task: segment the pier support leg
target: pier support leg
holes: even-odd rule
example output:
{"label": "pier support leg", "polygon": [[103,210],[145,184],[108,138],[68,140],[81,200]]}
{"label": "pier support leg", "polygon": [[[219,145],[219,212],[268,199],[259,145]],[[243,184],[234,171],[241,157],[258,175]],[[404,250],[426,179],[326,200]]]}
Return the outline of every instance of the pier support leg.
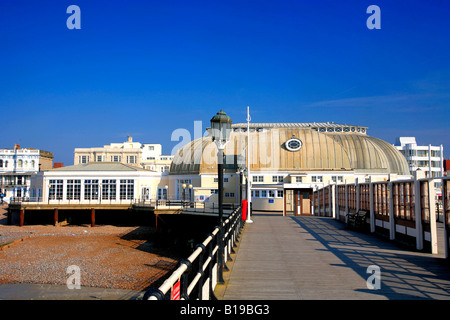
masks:
{"label": "pier support leg", "polygon": [[58,210],[56,207],[54,210],[54,226],[57,226],[58,222]]}
{"label": "pier support leg", "polygon": [[95,210],[93,207],[91,210],[91,227],[95,227]]}
{"label": "pier support leg", "polygon": [[24,224],[24,215],[25,211],[24,209],[20,209],[19,214],[19,225],[21,228]]}
{"label": "pier support leg", "polygon": [[12,225],[12,211],[8,206],[8,212],[7,221],[8,225]]}

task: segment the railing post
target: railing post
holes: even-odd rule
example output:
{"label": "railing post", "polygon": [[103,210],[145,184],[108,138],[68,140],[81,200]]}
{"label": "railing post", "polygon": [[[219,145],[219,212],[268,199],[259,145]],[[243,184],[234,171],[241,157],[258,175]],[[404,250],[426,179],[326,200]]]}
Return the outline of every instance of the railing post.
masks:
{"label": "railing post", "polygon": [[449,197],[448,191],[449,193],[448,186],[448,180],[446,180],[442,179],[442,205],[443,215],[444,233],[445,247],[444,245],[445,251],[445,259],[448,259],[450,255],[449,254],[449,243],[448,222],[448,218],[449,220],[447,209],[449,207],[448,200],[449,202],[448,195]]}
{"label": "railing post", "polygon": [[390,240],[395,240],[395,233],[396,231],[394,210],[393,201],[393,184],[391,180],[388,184],[388,206],[389,224],[389,228]]}
{"label": "railing post", "polygon": [[434,180],[429,180],[428,183],[428,196],[430,215],[429,220],[430,218],[430,233],[431,249],[431,253],[434,254],[438,254],[438,246],[437,233],[436,216],[435,195]]}
{"label": "railing post", "polygon": [[[204,245],[202,244],[198,244],[195,249],[196,250],[199,248],[203,249],[198,258],[198,267],[197,265],[198,270],[197,272],[200,276],[197,289],[198,289],[197,295],[197,299],[199,300],[203,300],[204,294],[203,292],[204,288],[205,278],[205,274],[203,270],[204,257],[206,249]],[[208,291],[208,295],[209,297],[209,293]]]}
{"label": "railing post", "polygon": [[192,266],[191,262],[187,259],[184,259],[184,258],[179,261],[176,269],[180,267],[183,263],[187,266],[187,270],[183,273],[180,279],[180,299],[185,300],[190,300],[189,296],[187,292],[188,284],[188,278],[189,270],[190,272]]}
{"label": "railing post", "polygon": [[423,249],[423,233],[422,220],[421,203],[422,199],[421,188],[421,184],[420,180],[415,180],[414,182],[416,199],[415,200],[415,219],[416,241],[416,249],[421,250]]}
{"label": "railing post", "polygon": [[346,182],[345,184],[345,223],[348,223],[349,205],[348,207],[348,186]]}
{"label": "railing post", "polygon": [[356,212],[358,212],[360,208],[360,198],[361,200],[360,189],[361,191],[360,185],[357,177],[355,180],[355,184],[356,200]]}
{"label": "railing post", "polygon": [[336,203],[336,199],[335,195],[336,191],[336,185],[330,185],[330,193],[329,195],[330,199],[330,204],[329,204],[331,216],[335,219],[336,219],[336,207],[335,209]]}
{"label": "railing post", "polygon": [[209,243],[207,247],[207,259],[210,259],[207,269],[206,277],[208,280],[209,300],[217,300],[217,298],[214,294],[214,289],[215,285],[214,281],[213,272],[214,258],[213,251],[215,247],[213,244],[214,244],[214,235],[211,233],[207,235],[207,237],[211,237],[211,241]]}
{"label": "railing post", "polygon": [[370,179],[369,186],[369,196],[370,214],[370,232],[373,233],[375,232],[375,226],[376,228],[375,221],[374,200],[374,185],[372,181]]}

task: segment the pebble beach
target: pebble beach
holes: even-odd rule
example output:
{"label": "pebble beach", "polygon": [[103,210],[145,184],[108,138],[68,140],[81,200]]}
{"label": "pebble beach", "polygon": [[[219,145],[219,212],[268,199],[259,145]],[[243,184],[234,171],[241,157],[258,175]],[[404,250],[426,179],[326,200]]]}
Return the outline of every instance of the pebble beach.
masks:
{"label": "pebble beach", "polygon": [[80,284],[84,287],[110,288],[142,291],[156,284],[163,277],[174,269],[177,263],[177,258],[171,258],[157,250],[148,239],[153,230],[149,227],[127,227],[104,225],[94,227],[86,226],[76,226],[28,225],[23,226],[7,225],[6,207],[2,206],[0,210],[0,285],[7,283],[47,284],[66,285],[71,273],[68,273],[68,267],[73,266],[79,267],[80,273]]}

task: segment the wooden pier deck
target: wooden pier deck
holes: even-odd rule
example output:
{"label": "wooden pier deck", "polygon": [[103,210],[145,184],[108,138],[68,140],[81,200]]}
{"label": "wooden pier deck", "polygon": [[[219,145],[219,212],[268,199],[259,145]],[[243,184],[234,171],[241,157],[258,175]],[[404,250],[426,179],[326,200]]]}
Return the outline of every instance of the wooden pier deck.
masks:
{"label": "wooden pier deck", "polygon": [[[408,250],[379,236],[348,230],[344,224],[331,218],[317,217],[285,217],[274,214],[255,213],[252,217],[253,223],[245,226],[237,252],[232,257],[233,261],[226,263],[230,269],[224,276],[226,284],[216,287],[215,294],[221,300],[364,300],[393,299],[391,300],[429,299],[450,300],[450,266],[441,255],[434,255]],[[366,272],[371,264],[380,267],[380,289],[368,289],[367,281],[371,275]]]}

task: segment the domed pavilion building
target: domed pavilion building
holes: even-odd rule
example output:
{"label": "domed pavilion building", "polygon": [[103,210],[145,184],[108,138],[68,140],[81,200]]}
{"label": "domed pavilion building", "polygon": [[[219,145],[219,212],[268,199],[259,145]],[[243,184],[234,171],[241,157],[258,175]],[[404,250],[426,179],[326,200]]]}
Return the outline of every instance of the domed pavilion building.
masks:
{"label": "domed pavilion building", "polygon": [[[335,184],[411,178],[406,159],[394,146],[380,139],[367,135],[367,127],[352,125],[329,123],[250,123],[250,140],[247,144],[247,123],[232,124],[232,131],[224,152],[224,203],[240,203],[246,194],[247,156],[247,145],[250,145],[250,178],[253,210],[261,210],[290,212],[294,207],[294,202],[300,206],[300,214],[311,214],[312,193],[315,188]],[[204,202],[206,206],[217,205],[217,148],[210,135],[192,141],[179,149],[173,160],[170,170],[170,182],[171,194],[180,199]]]}

